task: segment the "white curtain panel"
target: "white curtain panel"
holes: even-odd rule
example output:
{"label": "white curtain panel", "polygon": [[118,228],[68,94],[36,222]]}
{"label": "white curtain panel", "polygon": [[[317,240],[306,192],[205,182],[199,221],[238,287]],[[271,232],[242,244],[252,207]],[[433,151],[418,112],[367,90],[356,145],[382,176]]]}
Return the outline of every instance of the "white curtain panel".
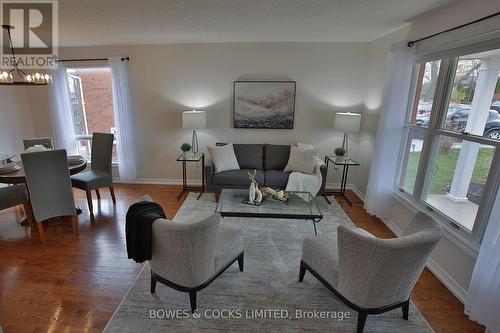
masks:
{"label": "white curtain panel", "polygon": [[56,147],[65,149],[68,155],[73,155],[78,153],[72,121],[72,115],[69,97],[68,84],[66,74],[66,69],[63,64],[59,64],[57,69],[53,70],[53,83],[50,89],[49,98],[50,112],[54,139]]}
{"label": "white curtain panel", "polygon": [[478,258],[475,265],[468,291],[465,307],[465,312],[469,315],[471,319],[480,323],[487,327],[487,332],[494,333],[500,332],[500,318],[499,314],[500,304],[500,191],[498,191],[480,249]]}
{"label": "white curtain panel", "polygon": [[365,202],[365,208],[369,213],[381,218],[390,216],[392,199],[393,183],[397,165],[400,144],[403,131],[403,124],[406,112],[414,57],[412,48],[407,47],[406,42],[402,42],[391,45],[389,65],[389,74],[387,80],[383,98],[374,151],[371,166]]}
{"label": "white curtain panel", "polygon": [[129,84],[127,63],[122,61],[121,57],[111,57],[109,60],[111,64],[114,111],[117,141],[117,148],[120,179],[126,181],[135,180],[137,173],[135,143],[134,118],[133,106],[132,104]]}

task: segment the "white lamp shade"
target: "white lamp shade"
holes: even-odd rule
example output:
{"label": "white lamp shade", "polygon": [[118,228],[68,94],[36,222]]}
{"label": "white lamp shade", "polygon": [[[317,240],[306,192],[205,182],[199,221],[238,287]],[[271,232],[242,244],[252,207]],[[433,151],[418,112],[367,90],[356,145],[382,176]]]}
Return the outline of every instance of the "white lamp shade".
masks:
{"label": "white lamp shade", "polygon": [[207,112],[203,111],[191,110],[193,111],[184,111],[183,114],[183,128],[188,129],[194,129],[205,128],[206,126],[206,113]]}
{"label": "white lamp shade", "polygon": [[359,132],[361,118],[361,114],[357,113],[352,113],[348,112],[346,113],[336,113],[335,116],[334,128],[336,131],[347,132]]}

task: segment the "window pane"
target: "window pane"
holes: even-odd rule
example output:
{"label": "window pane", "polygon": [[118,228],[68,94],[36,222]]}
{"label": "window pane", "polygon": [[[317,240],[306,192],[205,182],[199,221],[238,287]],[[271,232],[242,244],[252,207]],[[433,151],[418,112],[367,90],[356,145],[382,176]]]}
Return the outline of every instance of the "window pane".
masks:
{"label": "window pane", "polygon": [[436,61],[420,64],[419,68],[418,68],[415,91],[415,98],[413,102],[408,122],[421,126],[427,127],[428,125],[432,109],[437,82],[440,66],[440,60]]}
{"label": "window pane", "polygon": [[438,139],[438,148],[433,159],[432,172],[429,186],[423,198],[427,203],[470,231],[472,230],[479,205],[495,152],[495,148],[490,146],[440,135]]}
{"label": "window pane", "polygon": [[400,170],[399,186],[408,192],[413,193],[419,163],[425,134],[425,130],[411,127],[406,129],[406,134],[403,140],[403,148],[402,152]]}
{"label": "window pane", "polygon": [[[91,156],[91,143],[92,133],[97,132],[115,133],[115,128],[111,69],[107,67],[100,67],[98,68],[75,68],[66,70],[67,76],[74,131],[77,138],[79,153],[89,160]],[[113,162],[117,162],[116,143],[113,149]]]}
{"label": "window pane", "polygon": [[500,54],[490,51],[482,53],[464,56],[460,57],[457,65],[457,69],[454,78],[452,91],[445,121],[444,128],[450,130],[458,132],[469,132],[467,133],[498,139],[500,132],[500,107],[498,107],[500,98],[499,70],[500,66]]}

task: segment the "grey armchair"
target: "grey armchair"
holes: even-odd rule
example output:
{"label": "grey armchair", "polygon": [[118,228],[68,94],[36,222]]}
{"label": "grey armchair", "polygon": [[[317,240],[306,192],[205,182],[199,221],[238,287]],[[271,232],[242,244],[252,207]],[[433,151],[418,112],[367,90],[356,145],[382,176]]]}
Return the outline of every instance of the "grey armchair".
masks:
{"label": "grey armchair", "polygon": [[35,145],[43,145],[47,148],[54,149],[54,146],[52,137],[39,137],[41,138],[37,138],[23,139],[24,148],[25,150]]}
{"label": "grey armchair", "polygon": [[78,224],[71,181],[68,166],[66,150],[52,150],[43,152],[23,153],[21,156],[26,177],[26,183],[29,191],[34,219],[37,225],[41,241],[45,242],[45,237],[42,224],[42,221],[56,217],[71,217],[75,236],[78,234]]}
{"label": "grey armchair", "polygon": [[91,166],[91,171],[84,172],[71,176],[73,187],[86,191],[87,201],[89,209],[91,220],[94,220],[93,212],[93,208],[91,191],[95,189],[98,200],[100,200],[100,195],[99,188],[109,187],[113,203],[115,204],[116,202],[113,186],[112,171],[112,155],[114,135],[110,133],[93,133],[92,143]]}
{"label": "grey armchair", "polygon": [[6,209],[18,205],[23,205],[26,214],[28,214],[28,206],[27,208],[28,200],[28,194],[25,185],[14,185],[0,188],[0,210]]}
{"label": "grey armchair", "polygon": [[219,224],[220,216],[215,214],[203,220],[191,223],[181,222],[173,222],[162,219],[156,220],[153,224],[151,272],[151,293],[155,293],[156,283],[159,282],[176,290],[189,293],[191,309],[193,313],[196,308],[196,298],[197,292],[205,288],[234,263],[238,261],[240,271],[244,270],[244,252],[242,231]]}
{"label": "grey armchair", "polygon": [[300,265],[299,281],[302,282],[307,270],[347,305],[358,312],[357,332],[362,333],[368,314],[378,314],[402,307],[403,318],[408,320],[409,302],[410,294],[426,263],[432,251],[442,237],[443,231],[436,221],[424,213],[417,213],[408,227],[400,238],[386,239],[378,239],[362,229],[339,226],[337,240],[323,236],[306,238],[303,243],[302,258]]}

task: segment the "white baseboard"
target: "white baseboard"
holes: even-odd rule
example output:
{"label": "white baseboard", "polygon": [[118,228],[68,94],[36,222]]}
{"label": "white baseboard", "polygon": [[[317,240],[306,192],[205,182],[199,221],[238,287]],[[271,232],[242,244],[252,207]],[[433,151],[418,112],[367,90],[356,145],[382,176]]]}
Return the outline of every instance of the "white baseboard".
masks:
{"label": "white baseboard", "polygon": [[[463,303],[465,303],[467,292],[464,288],[459,285],[449,274],[434,261],[431,256],[427,262],[426,266],[452,293],[456,297]],[[402,230],[389,218],[381,219],[385,225],[399,238],[402,234]]]}
{"label": "white baseboard", "polygon": [[[161,179],[143,178],[139,178],[131,181],[125,181],[118,179],[113,179],[114,183],[121,184],[140,184],[161,185],[182,185],[182,179]],[[189,180],[189,185],[200,186],[201,184],[201,180]]]}
{"label": "white baseboard", "polygon": [[[359,199],[363,202],[365,201],[365,196],[352,184],[346,184],[346,189],[349,190],[353,191]],[[328,189],[340,189],[341,185],[340,183],[326,183],[326,186],[324,186]]]}
{"label": "white baseboard", "polygon": [[[182,179],[162,179],[144,178],[140,178],[130,181],[123,181],[118,178],[114,178],[114,183],[121,184],[140,184],[163,185],[182,185]],[[361,201],[365,202],[365,196],[352,184],[347,184],[346,189],[353,191],[358,197]],[[340,183],[327,183],[325,188],[332,189],[340,189]],[[201,185],[201,180],[190,180],[189,183],[190,185],[199,186]]]}
{"label": "white baseboard", "polygon": [[456,297],[464,304],[466,300],[467,291],[463,288],[443,269],[430,257],[426,266],[452,293]]}

